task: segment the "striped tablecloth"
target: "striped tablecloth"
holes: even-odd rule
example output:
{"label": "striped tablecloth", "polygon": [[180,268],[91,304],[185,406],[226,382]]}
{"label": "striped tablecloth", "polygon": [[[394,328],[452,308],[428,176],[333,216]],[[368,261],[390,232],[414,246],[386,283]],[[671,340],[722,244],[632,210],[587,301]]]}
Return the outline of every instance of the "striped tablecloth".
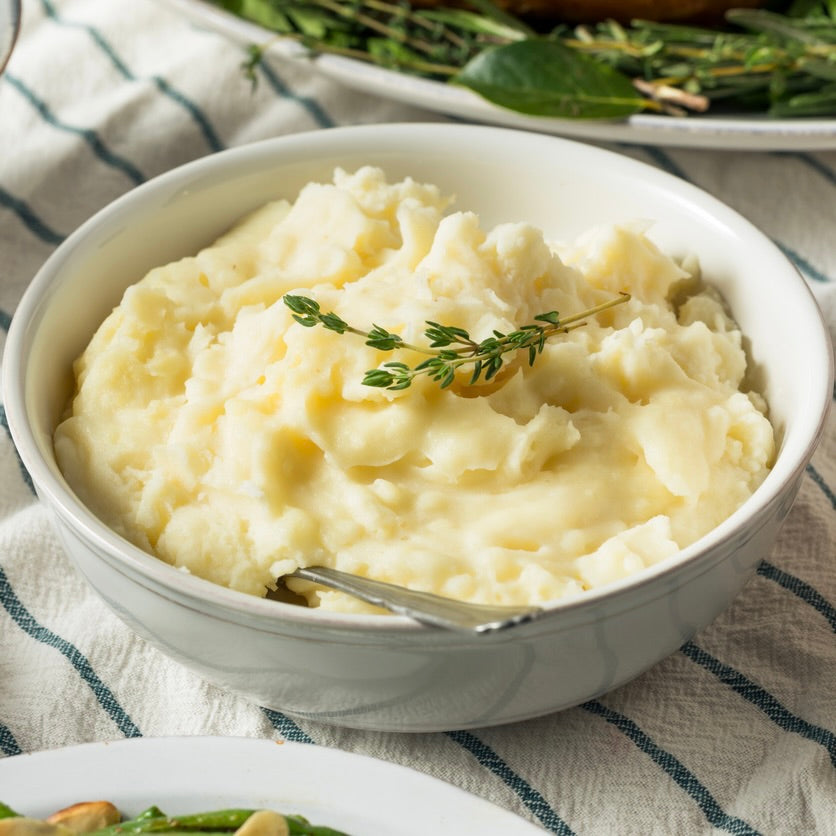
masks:
{"label": "striped tablecloth", "polygon": [[[127,736],[226,735],[280,738],[352,751],[411,766],[478,794],[556,833],[683,834],[836,834],[836,426],[832,421],[778,542],[732,607],[717,621],[652,670],[604,697],[555,715],[496,729],[408,736],[354,731],[301,722],[222,693],[134,637],[87,589],[63,555],[6,432],[0,452],[0,756]],[[195,26],[154,0],[25,0],[21,36],[0,86],[0,319],[4,333],[27,284],[51,251],[88,216],[129,189],[185,161],[261,138],[354,123],[439,120],[445,117],[351,91],[298,64],[276,62],[261,69],[255,93],[240,74],[241,46]],[[621,145],[614,150],[677,173],[724,200],[762,228],[802,270],[836,329],[836,152],[779,153],[685,150]]]}

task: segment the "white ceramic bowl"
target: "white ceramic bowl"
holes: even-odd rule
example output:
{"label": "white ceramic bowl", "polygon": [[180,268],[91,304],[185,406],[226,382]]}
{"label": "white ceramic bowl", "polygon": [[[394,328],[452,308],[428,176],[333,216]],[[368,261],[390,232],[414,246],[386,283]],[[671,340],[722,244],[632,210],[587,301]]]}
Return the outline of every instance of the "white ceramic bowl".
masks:
{"label": "white ceramic bowl", "polygon": [[[816,304],[797,271],[770,241],[733,211],[681,180],[616,154],[552,137],[478,126],[406,124],[333,129],[261,142],[195,161],[137,188],[96,215],[60,246],[31,283],[14,317],[4,356],[4,394],[9,426],[23,460],[70,556],[91,585],[126,623],[158,648],[219,686],[294,716],[359,728],[413,731],[456,729],[517,721],[577,704],[624,683],[668,655],[725,609],[770,547],[794,499],[831,402],[833,353]],[[594,224],[645,218],[656,221],[650,235],[671,254],[697,253],[706,275],[722,290],[747,338],[758,378],[769,401],[780,448],[774,468],[751,499],[719,527],[674,558],[575,601],[553,605],[542,619],[503,633],[473,637],[420,626],[403,617],[330,614],[247,596],[183,574],[125,542],[86,509],[64,482],[53,455],[52,433],[71,388],[71,363],[127,287],[152,267],[198,250],[248,210],[278,196],[294,197],[304,182],[329,178],[336,164],[351,169],[367,163],[383,166],[390,178],[411,175],[457,195],[459,206],[478,210],[486,226],[523,219],[541,226],[550,238],[570,239]]]}

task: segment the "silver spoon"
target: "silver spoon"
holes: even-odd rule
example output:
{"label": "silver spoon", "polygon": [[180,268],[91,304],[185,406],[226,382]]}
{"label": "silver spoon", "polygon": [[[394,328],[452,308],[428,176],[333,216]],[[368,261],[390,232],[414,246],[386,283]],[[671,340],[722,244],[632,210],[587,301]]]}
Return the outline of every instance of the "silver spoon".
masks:
{"label": "silver spoon", "polygon": [[19,33],[21,18],[21,0],[3,0],[0,4],[0,75],[10,57]]}
{"label": "silver spoon", "polygon": [[321,584],[347,593],[362,600],[395,613],[408,616],[420,622],[443,628],[468,631],[483,634],[504,629],[531,621],[544,612],[539,606],[508,606],[473,604],[354,575],[328,567],[315,566],[297,569],[287,576]]}

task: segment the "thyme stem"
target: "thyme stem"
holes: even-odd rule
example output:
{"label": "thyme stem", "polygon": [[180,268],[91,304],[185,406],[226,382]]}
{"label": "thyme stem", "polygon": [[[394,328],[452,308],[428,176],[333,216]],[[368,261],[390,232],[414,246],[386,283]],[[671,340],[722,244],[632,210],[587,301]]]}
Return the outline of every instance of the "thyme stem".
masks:
{"label": "thyme stem", "polygon": [[351,333],[364,338],[367,345],[382,351],[407,350],[427,355],[427,359],[412,367],[400,361],[389,361],[365,373],[363,383],[374,387],[396,390],[408,388],[416,377],[426,375],[445,388],[454,381],[457,369],[472,363],[473,369],[469,382],[470,386],[482,378],[487,382],[495,376],[502,366],[507,354],[527,349],[529,365],[533,364],[550,337],[583,326],[590,317],[629,300],[630,294],[621,292],[618,296],[580,312],[561,319],[556,311],[536,315],[534,323],[525,325],[507,334],[497,331],[491,336],[477,342],[464,329],[427,320],[424,334],[429,344],[425,346],[408,343],[398,335],[376,325],[367,331],[350,325],[333,312],[323,313],[318,303],[309,297],[287,294],[283,298],[295,321],[306,327],[322,326],[339,334]]}

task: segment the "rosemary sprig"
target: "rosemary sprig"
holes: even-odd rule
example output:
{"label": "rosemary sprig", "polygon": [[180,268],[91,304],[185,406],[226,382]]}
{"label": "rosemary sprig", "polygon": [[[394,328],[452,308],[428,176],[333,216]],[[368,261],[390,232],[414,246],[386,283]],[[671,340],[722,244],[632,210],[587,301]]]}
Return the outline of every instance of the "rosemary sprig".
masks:
{"label": "rosemary sprig", "polygon": [[738,9],[727,13],[727,26],[717,29],[639,21],[626,28],[610,21],[591,26],[582,26],[561,35],[564,43],[580,53],[591,55],[632,79],[635,86],[651,100],[665,104],[672,115],[701,112],[723,105],[726,110],[764,112],[783,117],[836,114],[833,79],[836,74],[836,15],[815,3],[801,18],[762,10]]}
{"label": "rosemary sprig", "polygon": [[491,336],[477,342],[465,329],[427,320],[424,333],[429,345],[423,346],[406,342],[398,335],[374,324],[368,331],[350,325],[333,312],[322,313],[319,303],[308,297],[288,294],[283,297],[284,303],[291,311],[296,322],[306,327],[321,326],[338,334],[351,333],[365,338],[365,344],[381,351],[409,350],[429,356],[412,367],[400,361],[390,361],[366,372],[362,382],[366,385],[393,390],[407,389],[416,377],[424,375],[439,383],[442,389],[453,383],[459,367],[473,365],[469,384],[491,380],[501,368],[508,353],[527,350],[529,366],[533,364],[550,337],[583,326],[591,316],[629,300],[630,295],[623,292],[614,298],[576,314],[561,319],[556,310],[534,316],[535,321],[506,334],[495,330]]}

